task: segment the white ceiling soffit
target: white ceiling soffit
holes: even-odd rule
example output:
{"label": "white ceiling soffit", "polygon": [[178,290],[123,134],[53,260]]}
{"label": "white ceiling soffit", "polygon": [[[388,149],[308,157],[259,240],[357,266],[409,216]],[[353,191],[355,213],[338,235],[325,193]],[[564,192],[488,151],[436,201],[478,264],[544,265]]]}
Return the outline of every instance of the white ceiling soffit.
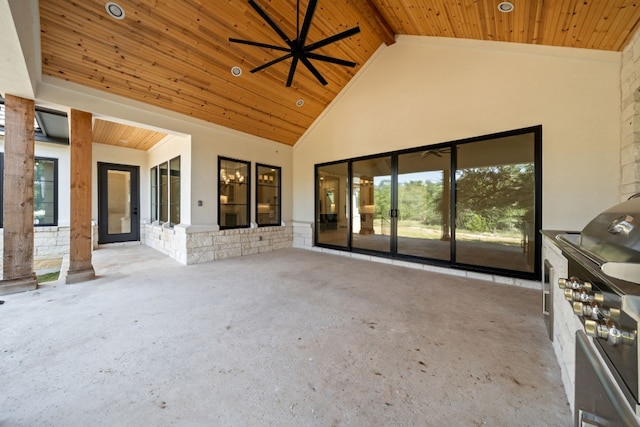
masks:
{"label": "white ceiling soffit", "polygon": [[39,59],[38,45],[33,34],[34,30],[34,24],[38,19],[38,6],[36,0],[1,0],[0,5],[0,44],[2,48],[2,55],[0,55],[0,95],[9,94],[29,99],[35,99],[35,88],[37,80]]}

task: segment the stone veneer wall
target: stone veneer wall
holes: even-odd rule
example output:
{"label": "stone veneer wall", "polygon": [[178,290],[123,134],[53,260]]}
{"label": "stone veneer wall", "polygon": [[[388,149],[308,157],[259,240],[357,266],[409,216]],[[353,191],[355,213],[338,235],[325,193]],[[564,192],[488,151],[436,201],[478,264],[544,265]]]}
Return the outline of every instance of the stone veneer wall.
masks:
{"label": "stone veneer wall", "polygon": [[568,277],[568,262],[560,250],[546,235],[543,239],[543,260],[548,260],[553,267],[549,279],[553,310],[553,348],[560,367],[562,380],[566,396],[572,411],[574,411],[575,383],[575,335],[577,330],[583,330],[582,323],[573,311],[572,304],[565,300],[563,290],[558,285],[558,279]]}
{"label": "stone veneer wall", "polygon": [[184,227],[180,225],[170,228],[155,224],[142,224],[141,242],[151,247],[183,264],[191,265],[201,263],[282,249],[291,247],[293,239],[293,227],[289,225],[269,227],[223,230],[213,228],[209,229],[201,227]]}
{"label": "stone veneer wall", "polygon": [[624,200],[633,194],[640,192],[640,32],[638,30],[622,52],[621,79],[621,184],[620,192],[621,200]]}
{"label": "stone veneer wall", "polygon": [[[61,265],[63,256],[69,252],[70,227],[44,226],[42,227],[35,227],[34,232],[34,270],[38,273],[59,270]],[[0,253],[3,253],[3,229],[0,229]],[[2,274],[3,259],[0,255],[0,277]]]}

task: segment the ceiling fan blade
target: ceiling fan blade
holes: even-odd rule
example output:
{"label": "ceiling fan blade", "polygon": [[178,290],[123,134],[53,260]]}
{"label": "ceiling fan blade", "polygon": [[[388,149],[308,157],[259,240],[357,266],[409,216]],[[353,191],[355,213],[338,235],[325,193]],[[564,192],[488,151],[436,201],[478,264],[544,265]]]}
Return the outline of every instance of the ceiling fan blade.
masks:
{"label": "ceiling fan blade", "polygon": [[273,30],[289,45],[291,45],[291,40],[275,23],[257,3],[253,0],[248,0],[248,2]]}
{"label": "ceiling fan blade", "polygon": [[294,56],[290,53],[288,54],[276,59],[250,70],[251,73],[254,73],[282,61]]}
{"label": "ceiling fan blade", "polygon": [[307,9],[302,27],[298,36],[299,44],[300,46],[304,46],[305,41],[307,37],[310,27],[311,23],[317,4],[317,0],[310,0]]}
{"label": "ceiling fan blade", "polygon": [[282,51],[287,52],[289,52],[291,48],[287,48],[279,46],[273,45],[257,42],[251,41],[232,38],[229,38],[229,42],[237,43],[266,48]]}
{"label": "ceiling fan blade", "polygon": [[323,86],[328,84],[326,83],[328,83],[319,72],[307,58],[303,56],[300,59],[306,67],[317,79]]}
{"label": "ceiling fan blade", "polygon": [[327,56],[318,54],[311,52],[305,54],[308,58],[327,62],[350,67],[355,67],[357,64],[354,62],[341,59]]}
{"label": "ceiling fan blade", "polygon": [[286,85],[286,87],[290,87],[292,83],[298,61],[298,57],[294,56],[292,62],[287,80]]}
{"label": "ceiling fan blade", "polygon": [[354,35],[360,33],[360,29],[357,25],[356,27],[350,29],[324,39],[315,43],[313,43],[303,48],[307,52],[309,52],[327,45],[337,41]]}

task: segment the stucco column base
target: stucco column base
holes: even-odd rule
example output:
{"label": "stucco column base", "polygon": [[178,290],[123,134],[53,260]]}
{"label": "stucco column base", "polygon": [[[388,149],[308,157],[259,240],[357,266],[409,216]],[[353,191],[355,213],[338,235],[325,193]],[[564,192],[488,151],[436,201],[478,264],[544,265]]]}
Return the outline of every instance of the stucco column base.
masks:
{"label": "stucco column base", "polygon": [[66,275],[65,282],[66,284],[70,284],[82,282],[91,280],[95,278],[95,272],[93,266],[91,267],[73,270],[69,270]]}
{"label": "stucco column base", "polygon": [[0,295],[4,295],[21,292],[38,289],[38,283],[37,278],[35,272],[31,275],[26,277],[9,279],[4,280],[0,280]]}

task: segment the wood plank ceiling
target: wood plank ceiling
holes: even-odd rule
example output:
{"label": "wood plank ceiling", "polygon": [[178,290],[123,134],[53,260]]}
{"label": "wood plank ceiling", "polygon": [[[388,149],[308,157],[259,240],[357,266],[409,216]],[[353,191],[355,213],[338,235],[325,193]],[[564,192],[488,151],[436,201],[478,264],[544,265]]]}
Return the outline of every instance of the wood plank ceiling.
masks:
{"label": "wood plank ceiling", "polygon": [[131,126],[100,119],[95,119],[93,123],[93,130],[92,132],[93,142],[147,151],[167,136],[167,134],[154,131],[134,126]]}
{"label": "wood plank ceiling", "polygon": [[[126,13],[123,20],[109,17],[103,0],[40,0],[42,68],[45,74],[118,95],[292,146],[383,42],[392,45],[395,34],[448,37],[621,51],[638,27],[640,7],[635,0],[512,0],[516,8],[510,13],[501,13],[497,7],[501,0],[319,0],[307,39],[308,45],[356,26],[360,26],[360,33],[318,49],[317,53],[357,62],[354,68],[318,61],[311,61],[329,83],[323,87],[304,66],[298,66],[291,88],[285,87],[291,60],[286,60],[255,73],[250,70],[282,56],[280,51],[228,42],[230,37],[281,46],[287,46],[245,0],[116,0]],[[291,39],[295,39],[297,20],[302,23],[309,0],[255,0],[258,4]],[[230,73],[233,66],[240,66],[243,72],[238,78]],[[295,13],[297,1],[300,5],[300,14]]]}

